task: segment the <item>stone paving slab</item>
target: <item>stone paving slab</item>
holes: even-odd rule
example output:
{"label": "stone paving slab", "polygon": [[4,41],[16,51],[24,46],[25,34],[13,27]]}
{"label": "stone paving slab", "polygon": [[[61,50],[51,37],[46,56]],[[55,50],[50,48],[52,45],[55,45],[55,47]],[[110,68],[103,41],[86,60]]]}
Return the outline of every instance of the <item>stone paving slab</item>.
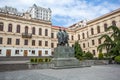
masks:
{"label": "stone paving slab", "polygon": [[52,69],[46,69],[32,70],[28,70],[16,71],[4,72],[0,72],[0,80],[120,80],[120,65],[103,65],[101,66],[95,66],[82,68],[78,68],[64,69],[56,69],[58,70]]}

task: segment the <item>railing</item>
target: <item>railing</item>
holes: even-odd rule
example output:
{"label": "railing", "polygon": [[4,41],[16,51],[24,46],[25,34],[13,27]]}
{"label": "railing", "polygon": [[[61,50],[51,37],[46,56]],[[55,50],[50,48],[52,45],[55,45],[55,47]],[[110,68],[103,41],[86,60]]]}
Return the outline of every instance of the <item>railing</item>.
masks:
{"label": "railing", "polygon": [[22,38],[32,38],[32,33],[22,33]]}

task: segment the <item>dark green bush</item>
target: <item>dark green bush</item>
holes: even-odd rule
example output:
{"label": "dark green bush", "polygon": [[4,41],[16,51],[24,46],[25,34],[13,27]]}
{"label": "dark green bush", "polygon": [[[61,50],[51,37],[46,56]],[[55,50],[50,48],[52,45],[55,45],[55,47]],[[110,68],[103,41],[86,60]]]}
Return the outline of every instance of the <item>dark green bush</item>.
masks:
{"label": "dark green bush", "polygon": [[34,58],[31,58],[30,61],[32,64],[34,62]]}
{"label": "dark green bush", "polygon": [[39,57],[38,62],[43,62],[43,60],[44,59],[40,58]]}
{"label": "dark green bush", "polygon": [[88,52],[84,54],[85,59],[93,59],[93,54],[89,52]]}
{"label": "dark green bush", "polygon": [[98,57],[100,60],[104,58],[102,53],[99,53]]}
{"label": "dark green bush", "polygon": [[37,63],[38,61],[37,57],[36,59],[35,57],[34,62]]}
{"label": "dark green bush", "polygon": [[116,56],[115,58],[115,62],[120,64],[120,56]]}

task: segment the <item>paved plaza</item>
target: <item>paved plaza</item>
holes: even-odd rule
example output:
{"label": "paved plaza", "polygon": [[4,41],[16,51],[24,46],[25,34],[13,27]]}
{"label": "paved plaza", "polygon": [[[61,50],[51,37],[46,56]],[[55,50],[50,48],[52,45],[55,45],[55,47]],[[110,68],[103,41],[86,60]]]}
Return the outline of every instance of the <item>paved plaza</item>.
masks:
{"label": "paved plaza", "polygon": [[26,70],[16,71],[4,72],[0,72],[0,80],[120,80],[120,65],[102,65],[98,66],[95,66],[82,68],[78,68],[64,69],[47,69],[31,70]]}

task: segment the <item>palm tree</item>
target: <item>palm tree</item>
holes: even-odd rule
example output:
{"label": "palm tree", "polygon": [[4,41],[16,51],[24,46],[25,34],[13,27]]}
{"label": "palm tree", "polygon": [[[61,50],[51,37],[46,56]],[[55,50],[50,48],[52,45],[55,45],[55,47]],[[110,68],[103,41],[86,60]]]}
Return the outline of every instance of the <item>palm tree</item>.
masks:
{"label": "palm tree", "polygon": [[118,27],[114,26],[111,26],[107,28],[107,31],[112,30],[113,32],[110,37],[108,34],[105,34],[100,37],[100,39],[104,39],[103,38],[105,39],[103,44],[100,44],[97,49],[100,51],[102,51],[102,49],[106,49],[107,54],[108,53],[112,53],[113,57],[114,56],[120,55],[120,29]]}
{"label": "palm tree", "polygon": [[103,49],[106,49],[106,52],[109,53],[110,53],[110,50],[114,47],[115,43],[114,42],[111,38],[112,37],[110,37],[106,34],[103,35],[99,38],[101,39],[105,39],[103,44],[100,44],[97,49],[100,51],[98,52],[102,52]]}

